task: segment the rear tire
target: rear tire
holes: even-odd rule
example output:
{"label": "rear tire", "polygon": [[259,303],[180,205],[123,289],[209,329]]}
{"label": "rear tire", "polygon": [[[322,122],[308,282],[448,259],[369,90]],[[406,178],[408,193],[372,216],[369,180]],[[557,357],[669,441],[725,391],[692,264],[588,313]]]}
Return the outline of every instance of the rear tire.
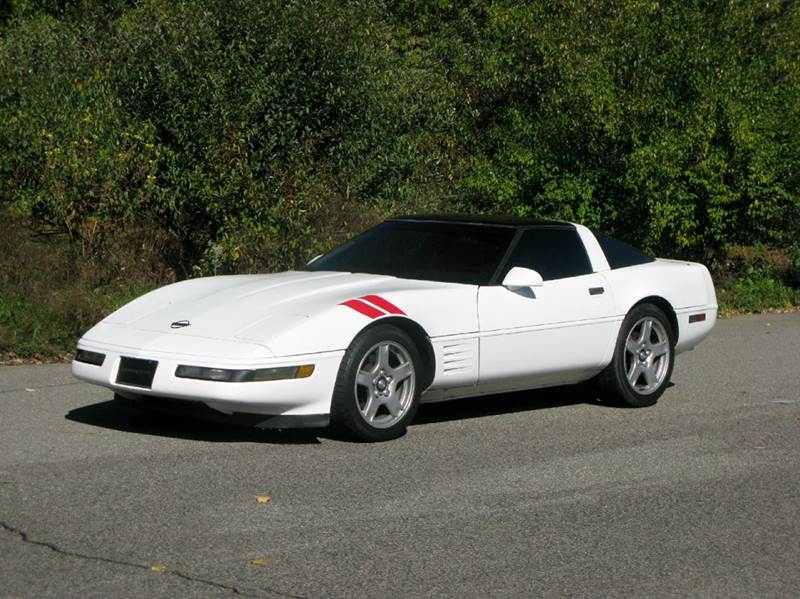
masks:
{"label": "rear tire", "polygon": [[654,305],[645,303],[634,306],[624,319],[619,332],[611,363],[600,375],[600,384],[601,396],[610,403],[628,407],[647,407],[655,404],[667,388],[674,366],[675,333],[668,319],[662,310]]}
{"label": "rear tire", "polygon": [[370,442],[390,440],[403,435],[418,409],[420,390],[419,380],[421,357],[412,339],[402,330],[390,325],[378,325],[364,331],[351,343],[342,360],[333,393],[331,419],[332,425],[354,439]]}

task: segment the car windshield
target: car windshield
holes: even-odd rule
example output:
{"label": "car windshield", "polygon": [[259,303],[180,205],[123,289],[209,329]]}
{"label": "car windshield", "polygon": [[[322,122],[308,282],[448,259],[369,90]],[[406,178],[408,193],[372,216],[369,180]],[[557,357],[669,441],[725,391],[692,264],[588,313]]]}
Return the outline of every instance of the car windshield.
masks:
{"label": "car windshield", "polygon": [[311,263],[306,269],[313,271],[336,271],[388,275],[403,278],[439,281],[477,285],[488,285],[514,236],[515,230],[509,227],[456,223],[412,221],[389,221],[369,230]]}

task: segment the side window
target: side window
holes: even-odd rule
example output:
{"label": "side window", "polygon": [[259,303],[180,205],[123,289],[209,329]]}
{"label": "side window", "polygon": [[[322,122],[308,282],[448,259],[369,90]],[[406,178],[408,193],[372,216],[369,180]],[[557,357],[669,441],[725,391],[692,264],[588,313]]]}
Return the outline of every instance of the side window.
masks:
{"label": "side window", "polygon": [[504,277],[511,268],[518,266],[532,269],[538,271],[545,281],[588,274],[592,272],[591,264],[582,242],[576,230],[572,229],[553,229],[539,228],[524,231],[512,253],[502,275]]}

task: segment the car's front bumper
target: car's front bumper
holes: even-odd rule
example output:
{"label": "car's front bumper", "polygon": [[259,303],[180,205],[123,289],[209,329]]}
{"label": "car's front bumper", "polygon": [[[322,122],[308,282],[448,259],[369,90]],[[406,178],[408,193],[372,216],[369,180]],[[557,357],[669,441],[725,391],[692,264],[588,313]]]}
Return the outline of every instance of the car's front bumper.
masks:
{"label": "car's front bumper", "polygon": [[[229,415],[246,414],[270,417],[286,417],[268,428],[288,428],[290,419],[301,424],[304,417],[310,422],[321,422],[323,417],[330,414],[331,398],[343,351],[309,354],[279,358],[258,358],[254,360],[238,360],[234,362],[229,359],[211,357],[207,349],[210,341],[204,344],[204,355],[166,352],[151,348],[144,350],[83,338],[77,348],[106,355],[101,366],[78,361],[72,362],[72,373],[78,379],[108,388],[123,396],[143,402],[157,402],[166,399],[200,403],[218,412]],[[174,375],[180,364],[216,368],[255,369],[297,365],[314,364],[314,371],[309,377],[259,382],[227,382],[179,378]],[[146,388],[116,382],[122,357],[152,360],[158,362],[151,385]],[[305,424],[305,426],[317,426],[321,424]]]}

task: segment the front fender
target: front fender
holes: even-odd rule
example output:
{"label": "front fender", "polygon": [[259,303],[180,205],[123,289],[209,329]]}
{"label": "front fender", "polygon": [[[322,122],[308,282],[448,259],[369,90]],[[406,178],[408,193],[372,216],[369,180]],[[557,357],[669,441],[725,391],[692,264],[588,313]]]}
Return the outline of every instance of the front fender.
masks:
{"label": "front fender", "polygon": [[[411,289],[381,292],[376,295],[387,303],[373,304],[363,298],[376,297],[370,295],[348,299],[314,311],[308,315],[290,314],[272,315],[239,335],[243,339],[266,345],[277,356],[286,356],[319,352],[345,350],[357,335],[370,325],[391,319],[405,319],[419,327],[431,338],[477,332],[477,287],[465,285],[454,285],[441,289]],[[359,304],[352,301],[367,303],[367,308],[358,309]]]}

